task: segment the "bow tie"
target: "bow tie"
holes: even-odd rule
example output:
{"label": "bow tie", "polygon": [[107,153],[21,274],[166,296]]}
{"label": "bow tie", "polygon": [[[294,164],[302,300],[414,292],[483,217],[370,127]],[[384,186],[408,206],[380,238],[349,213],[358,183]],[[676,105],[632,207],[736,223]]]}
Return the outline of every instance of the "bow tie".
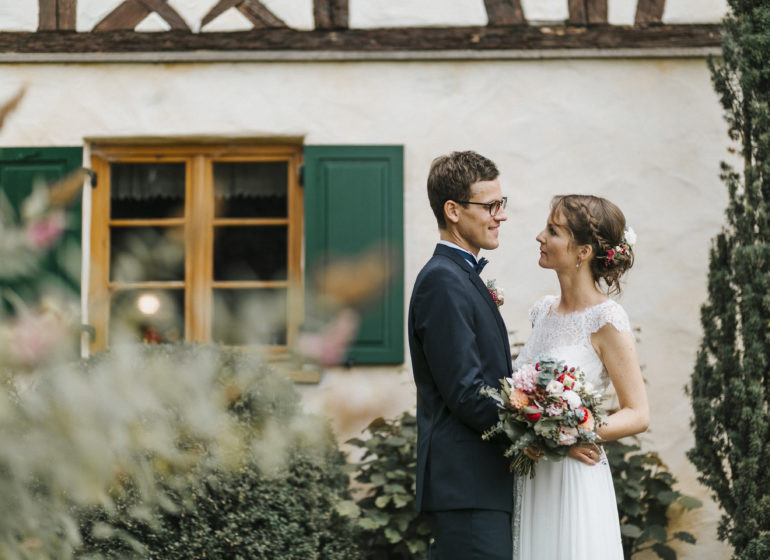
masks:
{"label": "bow tie", "polygon": [[452,248],[452,249],[466,260],[474,269],[477,274],[480,274],[483,269],[489,261],[483,256],[477,263],[471,254],[464,251],[458,249]]}

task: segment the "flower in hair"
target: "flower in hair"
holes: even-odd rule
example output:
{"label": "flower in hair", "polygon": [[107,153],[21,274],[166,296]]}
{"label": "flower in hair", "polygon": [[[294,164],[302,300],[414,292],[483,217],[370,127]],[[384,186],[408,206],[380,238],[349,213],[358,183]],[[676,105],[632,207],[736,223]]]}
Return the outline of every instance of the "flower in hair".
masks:
{"label": "flower in hair", "polygon": [[606,253],[607,253],[606,262],[605,264],[609,265],[610,262],[614,262],[614,258],[616,251],[613,249],[608,249]]}
{"label": "flower in hair", "polygon": [[622,243],[626,244],[631,249],[636,243],[637,239],[637,235],[633,229],[629,226],[626,226],[623,236]]}

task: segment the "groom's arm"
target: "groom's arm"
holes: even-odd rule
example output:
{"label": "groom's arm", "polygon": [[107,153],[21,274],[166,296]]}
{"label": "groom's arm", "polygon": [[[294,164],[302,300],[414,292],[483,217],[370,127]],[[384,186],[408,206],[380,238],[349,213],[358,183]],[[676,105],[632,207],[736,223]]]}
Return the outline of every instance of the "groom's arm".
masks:
{"label": "groom's arm", "polygon": [[[427,277],[414,299],[414,324],[415,334],[422,343],[423,352],[435,383],[448,408],[466,425],[480,433],[492,426],[498,419],[496,404],[492,399],[479,394],[480,389],[487,384],[482,373],[482,364],[473,323],[474,312],[472,299],[464,283],[459,283],[454,275],[440,274],[440,270]],[[500,372],[500,378],[507,372]]]}

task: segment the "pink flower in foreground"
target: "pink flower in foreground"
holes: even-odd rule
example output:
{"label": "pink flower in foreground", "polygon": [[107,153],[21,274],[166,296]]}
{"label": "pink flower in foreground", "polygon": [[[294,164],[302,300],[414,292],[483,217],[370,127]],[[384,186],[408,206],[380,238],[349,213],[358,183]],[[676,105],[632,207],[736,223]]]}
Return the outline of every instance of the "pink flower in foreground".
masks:
{"label": "pink flower in foreground", "polygon": [[339,364],[345,357],[358,328],[360,320],[357,314],[349,309],[343,309],[322,331],[315,333],[301,333],[298,343],[298,352],[304,356],[325,366],[331,366]]}
{"label": "pink flower in foreground", "polygon": [[49,213],[41,218],[28,223],[25,231],[27,243],[30,248],[37,250],[43,250],[48,248],[53,245],[60,236],[66,227],[66,217],[63,211],[57,210]]}
{"label": "pink flower in foreground", "polygon": [[8,349],[12,363],[28,367],[38,364],[48,358],[63,341],[67,333],[66,328],[60,318],[51,313],[45,313],[37,315],[32,313],[22,313],[12,325],[11,342]]}

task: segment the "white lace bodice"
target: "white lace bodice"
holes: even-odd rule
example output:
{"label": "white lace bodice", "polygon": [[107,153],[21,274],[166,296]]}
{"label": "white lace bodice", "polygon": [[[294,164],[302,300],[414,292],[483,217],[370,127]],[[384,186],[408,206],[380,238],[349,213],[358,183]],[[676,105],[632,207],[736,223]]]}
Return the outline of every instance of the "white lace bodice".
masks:
{"label": "white lace bodice", "polygon": [[609,377],[604,366],[592,345],[590,338],[592,334],[608,323],[619,331],[631,331],[629,320],[625,310],[616,301],[608,300],[580,311],[562,315],[555,312],[552,308],[558,296],[544,296],[530,308],[530,318],[533,329],[527,341],[514,363],[514,369],[527,362],[533,363],[541,356],[546,355],[555,359],[564,360],[569,366],[579,366],[584,372],[586,381],[590,381],[597,390],[607,394],[610,385]]}

